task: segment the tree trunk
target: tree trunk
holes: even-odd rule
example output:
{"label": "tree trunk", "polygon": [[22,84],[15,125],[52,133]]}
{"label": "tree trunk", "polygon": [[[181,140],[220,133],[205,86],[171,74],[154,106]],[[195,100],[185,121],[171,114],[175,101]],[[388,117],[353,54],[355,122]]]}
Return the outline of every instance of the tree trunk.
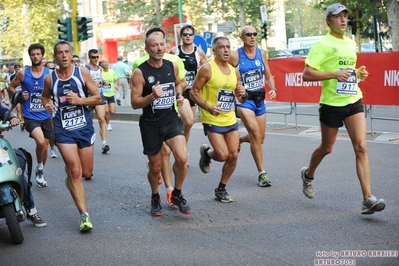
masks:
{"label": "tree trunk", "polygon": [[399,5],[397,0],[384,0],[384,4],[386,7],[387,14],[388,20],[388,24],[390,28],[391,39],[392,43],[392,49],[396,51],[399,50]]}

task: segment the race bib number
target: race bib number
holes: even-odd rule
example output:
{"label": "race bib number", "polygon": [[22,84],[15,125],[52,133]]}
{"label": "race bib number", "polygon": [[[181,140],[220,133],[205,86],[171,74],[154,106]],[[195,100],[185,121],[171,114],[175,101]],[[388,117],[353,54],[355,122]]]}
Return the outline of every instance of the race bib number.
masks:
{"label": "race bib number", "polygon": [[231,90],[219,89],[217,97],[217,104],[220,104],[220,106],[222,110],[222,112],[230,112],[232,108],[235,97],[235,95],[233,91]]}
{"label": "race bib number", "polygon": [[36,112],[43,111],[45,110],[42,104],[41,99],[41,94],[31,94],[30,97],[30,109],[32,112]]}
{"label": "race bib number", "polygon": [[83,127],[87,124],[86,119],[84,115],[84,111],[83,106],[66,106],[61,108],[61,117],[62,125],[63,129],[67,130],[71,130]]}
{"label": "race bib number", "polygon": [[260,69],[256,69],[245,73],[242,75],[243,84],[245,88],[247,91],[251,91],[256,90],[263,87],[263,78]]}
{"label": "race bib number", "polygon": [[186,78],[187,85],[187,89],[192,89],[195,77],[195,71],[187,71],[185,78]]}
{"label": "race bib number", "polygon": [[163,95],[159,98],[154,100],[153,105],[153,109],[168,109],[172,108],[176,99],[175,88],[175,83],[173,82],[169,82],[171,83],[160,84],[163,90]]}
{"label": "race bib number", "polygon": [[[337,81],[336,90],[336,94],[345,95],[351,95],[349,96],[357,95],[358,91],[358,85],[357,70],[355,69],[350,69],[348,70],[347,70],[350,75],[349,79],[346,81],[345,82]],[[339,70],[342,70],[340,67]]]}
{"label": "race bib number", "polygon": [[111,85],[103,85],[102,89],[104,93],[110,93],[111,91]]}

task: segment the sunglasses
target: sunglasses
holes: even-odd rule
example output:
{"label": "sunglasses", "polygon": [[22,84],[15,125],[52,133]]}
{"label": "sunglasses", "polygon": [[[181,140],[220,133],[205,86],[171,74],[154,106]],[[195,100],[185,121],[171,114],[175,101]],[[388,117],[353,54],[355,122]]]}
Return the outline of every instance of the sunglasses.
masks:
{"label": "sunglasses", "polygon": [[55,68],[48,68],[51,70],[55,70]]}
{"label": "sunglasses", "polygon": [[79,63],[81,61],[79,60],[72,60],[72,63]]}
{"label": "sunglasses", "polygon": [[94,59],[98,59],[100,57],[98,56],[90,56],[90,58]]}
{"label": "sunglasses", "polygon": [[258,35],[257,32],[254,32],[250,33],[252,32],[248,32],[244,34],[245,36],[249,37],[253,36],[256,37]]}
{"label": "sunglasses", "polygon": [[193,36],[195,34],[191,33],[183,33],[182,35],[185,37],[189,36]]}

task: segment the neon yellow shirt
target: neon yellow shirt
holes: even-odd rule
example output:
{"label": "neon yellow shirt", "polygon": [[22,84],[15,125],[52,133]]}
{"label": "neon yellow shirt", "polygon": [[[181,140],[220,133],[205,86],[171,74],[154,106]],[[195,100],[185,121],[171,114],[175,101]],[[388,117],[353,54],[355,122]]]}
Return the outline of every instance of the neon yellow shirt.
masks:
{"label": "neon yellow shirt", "polygon": [[233,125],[237,122],[235,114],[234,106],[235,94],[235,90],[237,83],[237,78],[235,70],[229,63],[230,74],[226,75],[222,73],[216,64],[213,60],[209,62],[212,72],[211,80],[207,81],[203,88],[200,91],[200,96],[206,103],[210,105],[214,105],[217,103],[221,104],[223,112],[216,116],[212,115],[201,107],[200,111],[202,123],[207,124],[218,126],[229,126]]}
{"label": "neon yellow shirt", "polygon": [[[355,69],[357,60],[356,47],[356,43],[346,37],[343,39],[339,39],[328,33],[327,35],[313,44],[309,53],[305,61],[305,64],[321,72],[335,72],[342,68],[350,68]],[[320,99],[320,103],[335,106],[344,106],[356,102],[363,97],[362,91],[360,89],[357,85],[356,71],[354,71],[351,81],[343,83],[338,81],[337,79],[322,80],[322,91]]]}
{"label": "neon yellow shirt", "polygon": [[114,96],[115,92],[114,86],[115,88],[115,82],[118,78],[117,74],[114,70],[110,69],[107,70],[109,71],[102,71],[102,79],[108,82],[110,85],[107,86],[103,85],[102,89],[103,93],[103,95],[107,97],[111,97]]}
{"label": "neon yellow shirt", "polygon": [[[179,57],[176,55],[165,53],[163,58],[166,60],[176,63],[177,66],[179,70],[179,77],[181,81],[185,76],[187,71],[185,69],[184,64],[180,57]],[[134,61],[132,69],[132,72],[140,65],[144,62],[149,59],[149,55],[147,54],[142,57]]]}

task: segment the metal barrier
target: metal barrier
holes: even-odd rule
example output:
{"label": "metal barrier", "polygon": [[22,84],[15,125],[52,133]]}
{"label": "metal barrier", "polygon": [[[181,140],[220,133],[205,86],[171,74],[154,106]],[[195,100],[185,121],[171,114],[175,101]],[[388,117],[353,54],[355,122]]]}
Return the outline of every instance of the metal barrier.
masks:
{"label": "metal barrier", "polygon": [[[287,123],[287,116],[294,113],[295,117],[295,128],[298,129],[298,115],[313,116],[318,116],[318,112],[319,104],[307,103],[300,103],[272,102],[268,102],[267,104],[266,113],[277,114],[284,114],[284,119],[285,127],[288,128]],[[391,105],[393,106],[379,105],[365,105],[365,113],[366,117],[369,116],[370,120],[370,124],[371,134],[374,135],[374,126],[373,122],[376,120],[399,121],[399,106]]]}
{"label": "metal barrier", "polygon": [[366,112],[368,112],[370,116],[370,120],[371,134],[374,135],[373,124],[373,120],[378,120],[399,121],[399,107],[397,106],[390,106],[374,105],[370,105],[369,104],[368,109],[366,105]]}

